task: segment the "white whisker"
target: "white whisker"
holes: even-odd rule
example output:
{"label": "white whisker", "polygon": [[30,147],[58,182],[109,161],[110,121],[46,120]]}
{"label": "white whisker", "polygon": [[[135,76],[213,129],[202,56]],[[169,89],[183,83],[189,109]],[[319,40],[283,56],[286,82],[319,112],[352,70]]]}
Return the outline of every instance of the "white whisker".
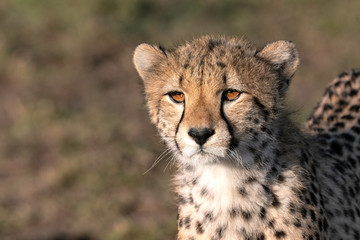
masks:
{"label": "white whisker", "polygon": [[142,174],[144,175],[154,168],[164,157],[168,155],[171,151],[172,150],[168,149],[166,150],[158,157],[147,171]]}
{"label": "white whisker", "polygon": [[169,159],[168,158],[168,162],[166,166],[165,167],[163,172],[165,172],[168,166],[170,166],[171,169],[171,166],[175,163],[174,159],[175,161],[175,155],[171,155],[173,156]]}

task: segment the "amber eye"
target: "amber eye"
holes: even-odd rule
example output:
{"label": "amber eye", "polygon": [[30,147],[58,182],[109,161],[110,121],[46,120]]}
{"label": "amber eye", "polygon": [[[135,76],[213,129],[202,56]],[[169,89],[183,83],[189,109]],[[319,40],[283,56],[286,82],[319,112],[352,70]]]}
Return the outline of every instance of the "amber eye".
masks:
{"label": "amber eye", "polygon": [[230,101],[236,100],[240,95],[241,93],[238,91],[229,89],[230,90],[226,90],[224,93],[224,95],[223,95],[225,100]]}
{"label": "amber eye", "polygon": [[184,94],[180,92],[174,91],[176,92],[171,92],[168,94],[172,100],[176,102],[176,103],[180,103],[184,102],[185,98]]}

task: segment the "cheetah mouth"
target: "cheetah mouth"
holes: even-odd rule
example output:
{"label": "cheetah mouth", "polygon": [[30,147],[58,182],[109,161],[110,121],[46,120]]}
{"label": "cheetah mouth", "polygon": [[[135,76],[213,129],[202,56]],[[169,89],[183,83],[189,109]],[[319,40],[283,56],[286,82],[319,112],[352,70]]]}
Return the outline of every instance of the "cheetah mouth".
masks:
{"label": "cheetah mouth", "polygon": [[189,157],[192,158],[204,158],[209,159],[209,158],[213,159],[217,159],[225,157],[227,155],[221,150],[223,149],[209,149],[201,147]]}

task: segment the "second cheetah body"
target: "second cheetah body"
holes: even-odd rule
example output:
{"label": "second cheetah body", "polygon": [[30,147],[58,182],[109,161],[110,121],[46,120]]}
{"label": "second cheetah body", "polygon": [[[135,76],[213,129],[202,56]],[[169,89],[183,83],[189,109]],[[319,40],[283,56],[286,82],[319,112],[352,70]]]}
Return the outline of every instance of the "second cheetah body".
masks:
{"label": "second cheetah body", "polygon": [[259,50],[242,39],[205,36],[170,51],[154,46],[143,44],[138,47],[134,56],[135,65],[145,84],[145,90],[152,122],[157,126],[162,137],[175,155],[178,169],[175,179],[178,210],[178,240],[297,239],[360,239],[360,164],[359,141],[360,127],[359,98],[357,92],[360,88],[360,78],[358,73],[345,74],[330,86],[322,101],[307,122],[308,134],[302,133],[297,126],[290,121],[283,105],[285,94],[290,80],[298,64],[298,55],[293,43],[282,41],[272,43]]}

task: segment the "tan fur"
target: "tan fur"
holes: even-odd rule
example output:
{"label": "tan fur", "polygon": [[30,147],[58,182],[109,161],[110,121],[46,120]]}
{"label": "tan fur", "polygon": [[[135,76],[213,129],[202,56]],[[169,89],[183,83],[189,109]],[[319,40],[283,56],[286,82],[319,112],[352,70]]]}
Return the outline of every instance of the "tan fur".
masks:
{"label": "tan fur", "polygon": [[[152,121],[157,127],[168,147],[175,155],[178,167],[178,171],[175,177],[176,191],[179,207],[178,240],[193,240],[206,239],[210,240],[259,239],[327,239],[330,235],[330,229],[340,230],[334,225],[330,227],[332,220],[326,213],[324,198],[324,192],[320,190],[326,175],[315,169],[321,165],[330,172],[330,160],[322,161],[324,154],[316,144],[317,139],[307,138],[289,119],[284,109],[283,101],[289,82],[299,63],[298,53],[293,43],[284,41],[274,42],[259,50],[243,39],[205,36],[169,51],[157,46],[142,44],[135,49],[134,62],[137,70],[144,81],[147,103]],[[240,92],[240,96],[233,101],[227,101],[223,96],[228,90]],[[182,92],[186,101],[179,103],[171,99],[172,92]],[[347,236],[345,232],[337,236]]]}

